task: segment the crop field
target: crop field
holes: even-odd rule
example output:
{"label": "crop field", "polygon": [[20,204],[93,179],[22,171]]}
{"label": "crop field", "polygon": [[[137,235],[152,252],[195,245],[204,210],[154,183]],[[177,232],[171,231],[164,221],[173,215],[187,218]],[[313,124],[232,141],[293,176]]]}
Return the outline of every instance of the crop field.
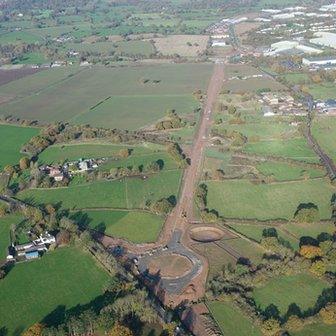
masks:
{"label": "crop field", "polygon": [[154,39],[155,46],[158,52],[164,55],[172,55],[177,54],[184,57],[195,57],[206,50],[208,40],[208,36],[200,35],[171,35],[171,36],[155,38]]}
{"label": "crop field", "polygon": [[[122,118],[125,126],[132,128],[142,127],[153,121],[152,117],[148,120],[151,113],[141,114],[144,110],[140,105],[147,104],[146,108],[151,107],[158,120],[164,116],[167,108],[174,108],[179,112],[182,103],[182,110],[186,111],[186,106],[194,107],[196,103],[190,98],[186,99],[186,95],[191,95],[195,90],[200,89],[204,90],[207,86],[212,67],[210,64],[167,64],[163,65],[141,66],[132,66],[124,68],[108,68],[100,66],[78,70],[78,67],[69,67],[58,70],[52,69],[15,81],[0,87],[0,96],[16,93],[17,98],[6,104],[2,104],[0,108],[0,115],[13,115],[28,119],[38,119],[45,122],[60,121],[66,121],[84,123],[89,119],[92,126],[103,125],[107,127],[115,128]],[[104,108],[104,104],[110,100],[114,103],[116,98],[116,107],[112,108],[111,114],[116,117],[109,117],[108,112],[111,104]],[[136,124],[133,120],[138,108],[137,103],[140,111]],[[179,105],[175,103],[177,95],[181,95],[183,99],[177,99]],[[101,103],[102,105],[95,116],[95,110]],[[130,98],[134,102],[128,107]],[[166,96],[171,96],[169,104]],[[129,112],[128,116],[124,117],[125,111]],[[162,108],[160,105],[160,96],[162,101]],[[159,98],[151,98],[155,95]],[[146,97],[151,96],[148,101]],[[120,110],[118,114],[115,109]],[[132,114],[130,110],[135,109]]]}
{"label": "crop field", "polygon": [[[26,76],[31,75],[41,70],[39,69],[25,68],[21,68],[17,69],[10,69],[6,70],[2,69],[0,71],[0,86],[8,83],[14,80],[16,80],[22,78]],[[0,98],[1,100],[1,96]]]}
{"label": "crop field", "polygon": [[212,301],[207,303],[211,313],[219,326],[224,335],[231,336],[261,336],[260,330],[246,317],[244,315],[234,304],[229,302]]}
{"label": "crop field", "polygon": [[18,164],[21,157],[24,156],[20,152],[21,147],[31,138],[39,133],[39,129],[35,128],[14,126],[10,125],[0,125],[0,141],[1,145],[0,152],[0,170],[6,165],[13,165]]}
{"label": "crop field", "polygon": [[282,315],[286,313],[289,305],[292,303],[296,303],[301,309],[303,311],[314,306],[319,295],[322,293],[323,289],[330,287],[328,283],[312,276],[313,275],[303,273],[301,274],[284,276],[280,276],[269,281],[267,283],[264,287],[256,288],[253,293],[253,296],[257,304],[261,306],[264,310],[271,303],[277,307]]}
{"label": "crop field", "polygon": [[86,113],[78,115],[71,120],[78,124],[89,124],[101,127],[109,125],[115,128],[133,130],[138,128],[152,125],[158,120],[166,116],[167,110],[173,109],[181,116],[192,113],[200,105],[190,93],[186,95],[145,95],[137,96],[133,95],[129,96],[113,96],[106,101],[91,109]]}
{"label": "crop field", "polygon": [[284,219],[291,220],[299,204],[312,202],[318,206],[321,219],[329,219],[331,215],[330,204],[331,197],[335,190],[326,180],[313,180],[275,183],[271,184],[260,184],[256,185],[246,180],[228,180],[226,181],[212,181],[206,182],[208,189],[208,206],[217,210],[220,214],[226,218],[244,218],[264,220],[271,219]]}
{"label": "crop field", "polygon": [[281,140],[261,141],[253,143],[248,143],[244,146],[243,151],[247,153],[253,154],[275,156],[287,158],[295,160],[310,162],[318,162],[318,159],[316,155],[313,150],[309,147],[304,138],[293,138],[295,139]]}
{"label": "crop field", "polygon": [[11,242],[10,237],[10,230],[12,225],[15,225],[20,223],[23,219],[23,217],[19,215],[7,215],[7,216],[0,218],[0,261],[6,258],[8,250],[7,249],[9,246]]}
{"label": "crop field", "polygon": [[336,117],[317,117],[313,122],[312,126],[312,131],[313,135],[316,139],[322,148],[335,162],[336,160],[336,144],[334,140],[336,136]]}
{"label": "crop field", "polygon": [[88,303],[103,293],[102,289],[109,277],[105,271],[98,267],[94,261],[90,256],[75,248],[62,248],[47,254],[40,259],[26,263],[17,264],[0,283],[0,325],[8,329],[8,336],[12,336],[20,334],[28,327],[37,322],[41,321],[49,315],[48,322],[56,322],[59,317],[56,309],[63,306],[67,309]]}
{"label": "crop field", "polygon": [[284,181],[302,179],[307,175],[308,178],[313,178],[321,177],[327,175],[323,169],[319,169],[305,168],[301,166],[296,166],[291,164],[271,162],[269,161],[260,163],[256,166],[260,173],[261,173],[265,176],[273,175],[277,181]]}
{"label": "crop field", "polygon": [[86,225],[91,228],[98,231],[114,237],[123,238],[135,243],[155,242],[165,220],[163,218],[148,212],[137,211],[92,210],[76,213],[71,217],[76,220],[82,225]]}
{"label": "crop field", "polygon": [[108,181],[100,181],[79,185],[75,185],[65,188],[43,189],[28,189],[18,194],[17,197],[35,204],[59,204],[64,208],[76,209],[93,208],[106,208],[129,209],[144,208],[148,200],[155,201],[164,197],[168,197],[173,196],[178,197],[178,193],[182,172],[178,170],[165,171],[152,175],[146,179],[138,178],[126,178],[122,180]]}
{"label": "crop field", "polygon": [[228,90],[232,93],[256,92],[263,89],[270,89],[273,91],[284,91],[288,89],[280,83],[271,78],[250,78],[248,79],[233,79],[224,83],[223,90]]}

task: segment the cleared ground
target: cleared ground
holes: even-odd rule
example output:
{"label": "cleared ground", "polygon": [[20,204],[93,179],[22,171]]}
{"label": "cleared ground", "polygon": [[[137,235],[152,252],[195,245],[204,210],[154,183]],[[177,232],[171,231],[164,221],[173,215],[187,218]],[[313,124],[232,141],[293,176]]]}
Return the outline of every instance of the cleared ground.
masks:
{"label": "cleared ground", "polygon": [[167,108],[174,108],[179,112],[192,112],[192,108],[196,105],[191,96],[196,89],[206,89],[212,68],[212,64],[162,64],[164,65],[136,66],[113,68],[99,66],[88,68],[67,67],[57,70],[53,69],[41,72],[10,83],[0,87],[0,95],[12,95],[15,91],[16,99],[0,106],[0,115],[13,115],[28,119],[36,119],[47,122],[58,121],[69,121],[73,123],[89,123],[93,126],[101,126],[113,128],[120,127],[133,129],[143,127],[165,116]]}
{"label": "cleared ground", "polygon": [[39,129],[36,128],[22,127],[7,125],[0,125],[0,144],[1,142],[0,151],[0,170],[2,170],[5,165],[13,165],[18,164],[21,157],[23,157],[23,154],[20,154],[20,150],[23,145],[31,138],[39,133]]}
{"label": "cleared ground", "polygon": [[295,182],[267,184],[261,184],[255,185],[247,180],[228,180],[226,181],[215,181],[205,182],[208,186],[208,207],[216,209],[223,216],[227,218],[244,218],[264,220],[271,219],[292,219],[297,207],[301,203],[307,203],[311,202],[318,205],[321,219],[329,219],[331,215],[330,204],[331,197],[335,190],[327,180],[312,180]]}
{"label": "cleared ground", "polygon": [[197,56],[206,50],[207,44],[209,37],[202,35],[171,35],[171,36],[156,38],[152,39],[158,52],[164,55],[172,55],[176,54],[181,56],[190,57],[195,57]]}
{"label": "cleared ground", "polygon": [[257,304],[261,306],[261,308],[265,308],[270,304],[274,304],[279,310],[281,314],[286,314],[288,307],[291,303],[296,303],[303,311],[314,306],[319,295],[322,293],[323,289],[330,287],[327,283],[306,273],[296,275],[282,276],[272,279],[263,287],[254,289],[253,296]]}
{"label": "cleared ground", "polygon": [[102,210],[87,210],[75,213],[71,217],[82,225],[87,226],[102,233],[115,237],[124,238],[132,242],[136,243],[155,242],[164,222],[163,218],[148,212],[134,211],[124,211]]}
{"label": "cleared ground", "polygon": [[12,336],[20,334],[28,327],[34,323],[41,321],[49,315],[48,322],[57,321],[63,308],[67,309],[88,303],[103,293],[103,287],[107,282],[109,277],[105,271],[98,267],[94,261],[90,256],[75,248],[62,248],[44,255],[41,259],[25,263],[17,264],[10,272],[0,283],[0,325],[8,329],[8,336]]}
{"label": "cleared ground", "polygon": [[212,301],[207,303],[209,309],[224,335],[231,336],[261,336],[260,330],[246,317],[244,315],[236,306],[229,302]]}

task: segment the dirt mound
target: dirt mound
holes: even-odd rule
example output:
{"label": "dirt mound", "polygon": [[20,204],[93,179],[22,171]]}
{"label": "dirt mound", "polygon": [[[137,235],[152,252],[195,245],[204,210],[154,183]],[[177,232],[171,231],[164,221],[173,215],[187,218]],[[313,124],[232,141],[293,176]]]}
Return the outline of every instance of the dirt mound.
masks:
{"label": "dirt mound", "polygon": [[164,255],[153,258],[148,266],[149,273],[154,275],[159,273],[162,278],[175,278],[180,277],[188,273],[192,269],[192,264],[190,260],[186,257],[180,255],[174,254]]}
{"label": "dirt mound", "polygon": [[190,235],[193,240],[200,242],[211,242],[219,240],[223,238],[224,236],[224,232],[220,229],[215,227],[205,226],[206,227],[202,227],[192,228],[190,231]]}

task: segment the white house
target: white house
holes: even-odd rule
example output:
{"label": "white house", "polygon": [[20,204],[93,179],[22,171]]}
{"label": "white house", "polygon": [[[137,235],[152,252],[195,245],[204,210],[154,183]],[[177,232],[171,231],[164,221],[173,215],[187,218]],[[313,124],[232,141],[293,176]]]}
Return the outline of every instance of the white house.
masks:
{"label": "white house", "polygon": [[329,56],[331,57],[312,58],[303,58],[302,61],[303,65],[310,66],[321,66],[332,65],[336,65],[336,57]]}

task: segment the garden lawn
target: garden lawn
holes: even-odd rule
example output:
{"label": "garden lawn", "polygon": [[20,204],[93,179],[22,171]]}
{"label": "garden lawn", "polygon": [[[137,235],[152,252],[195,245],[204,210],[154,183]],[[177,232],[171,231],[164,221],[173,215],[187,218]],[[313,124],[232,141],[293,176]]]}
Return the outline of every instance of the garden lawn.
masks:
{"label": "garden lawn", "polygon": [[270,304],[274,304],[279,310],[282,315],[286,313],[290,304],[295,303],[304,311],[314,306],[317,299],[324,289],[330,287],[327,282],[325,282],[306,273],[295,275],[282,276],[271,279],[264,287],[254,289],[253,296],[257,305],[264,309]]}
{"label": "garden lawn", "polygon": [[15,215],[8,215],[4,217],[0,218],[0,261],[6,258],[8,252],[8,248],[11,244],[10,233],[11,226],[14,224],[15,225],[20,223],[23,219],[22,215],[17,215],[13,214]]}
{"label": "garden lawn", "polygon": [[0,125],[0,141],[1,145],[0,150],[0,170],[2,170],[4,166],[9,165],[13,165],[18,164],[20,159],[23,155],[20,152],[21,147],[31,138],[39,133],[39,129],[35,128],[14,126],[10,125]]}
{"label": "garden lawn", "polygon": [[79,185],[74,185],[65,188],[43,189],[41,188],[25,190],[17,195],[18,198],[34,204],[59,204],[64,208],[74,209],[95,208],[137,209],[146,207],[147,201],[155,201],[165,197],[173,196],[178,198],[179,187],[182,174],[182,170],[174,170],[170,171],[164,171],[151,175],[146,179],[136,177],[132,177],[119,180],[107,181],[103,180]]}
{"label": "garden lawn", "polygon": [[295,180],[304,178],[305,173],[311,178],[321,177],[325,175],[325,171],[321,169],[310,169],[312,168],[305,169],[304,167],[296,166],[284,163],[276,162],[262,162],[256,166],[260,173],[266,176],[273,175],[277,181],[282,181]]}
{"label": "garden lawn", "polygon": [[312,202],[318,206],[321,219],[329,219],[331,215],[330,202],[332,195],[335,191],[335,187],[331,186],[326,180],[315,180],[275,183],[271,184],[260,184],[256,185],[247,180],[228,180],[224,181],[215,181],[205,182],[208,186],[208,208],[215,209],[226,218],[243,218],[264,220],[271,219],[292,219],[295,212],[299,204]]}
{"label": "garden lawn", "polygon": [[266,141],[262,141],[254,143],[247,143],[242,151],[253,154],[262,155],[277,156],[297,160],[311,162],[318,162],[318,158],[310,147],[309,147],[304,138],[295,138],[297,139],[280,140]]}
{"label": "garden lawn", "polygon": [[206,303],[211,313],[221,330],[223,335],[230,336],[261,336],[260,330],[236,307],[231,303],[227,302],[214,301]]}
{"label": "garden lawn", "polygon": [[157,241],[156,240],[163,224],[164,220],[163,218],[148,212],[140,211],[125,211],[93,210],[76,213],[71,217],[83,225],[87,225],[91,228],[98,231],[114,237],[123,238],[135,243],[144,243]]}
{"label": "garden lawn", "polygon": [[67,309],[88,303],[103,293],[102,288],[107,282],[109,277],[107,273],[97,265],[91,256],[75,248],[61,248],[46,254],[41,259],[16,265],[0,283],[0,325],[8,329],[8,336],[21,334],[23,330],[35,323],[41,321],[56,309],[62,308],[63,306]]}

